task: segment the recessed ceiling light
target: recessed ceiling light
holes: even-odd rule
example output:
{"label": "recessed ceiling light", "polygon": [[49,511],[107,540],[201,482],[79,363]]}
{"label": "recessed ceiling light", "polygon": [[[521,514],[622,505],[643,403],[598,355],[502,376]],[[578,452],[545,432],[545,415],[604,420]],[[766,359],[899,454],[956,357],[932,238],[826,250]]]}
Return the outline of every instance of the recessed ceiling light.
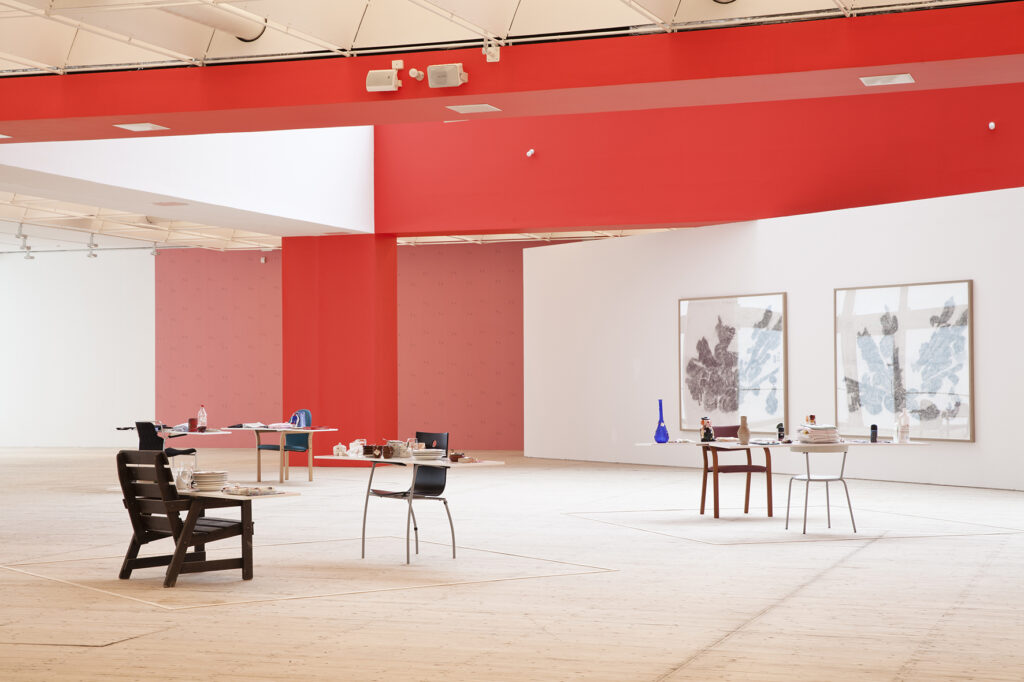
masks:
{"label": "recessed ceiling light", "polygon": [[182,206],[189,205],[185,202],[175,201],[159,201],[154,203],[154,205],[167,207],[168,206]]}
{"label": "recessed ceiling light", "polygon": [[170,128],[151,123],[129,123],[127,124],[114,124],[114,127],[122,128],[123,129],[134,132],[142,132],[163,130],[167,130]]}
{"label": "recessed ceiling light", "polygon": [[915,83],[914,78],[907,72],[902,74],[882,75],[878,76],[860,77],[863,85],[869,87],[890,85]]}
{"label": "recessed ceiling light", "polygon": [[484,113],[491,112],[498,112],[502,110],[489,104],[473,104],[469,105],[454,105],[445,107],[460,114]]}

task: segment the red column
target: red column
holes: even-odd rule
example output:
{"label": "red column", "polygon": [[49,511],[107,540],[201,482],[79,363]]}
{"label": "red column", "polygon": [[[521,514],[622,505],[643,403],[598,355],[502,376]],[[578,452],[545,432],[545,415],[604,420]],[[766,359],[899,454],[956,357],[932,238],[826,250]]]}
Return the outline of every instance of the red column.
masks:
{"label": "red column", "polygon": [[[300,408],[311,409],[314,425],[336,427],[340,431],[314,437],[315,454],[330,454],[332,444],[365,437],[370,443],[397,437],[397,285],[396,239],[374,235],[284,238],[282,242],[283,406],[287,413]],[[293,456],[293,465],[305,463],[305,456]]]}

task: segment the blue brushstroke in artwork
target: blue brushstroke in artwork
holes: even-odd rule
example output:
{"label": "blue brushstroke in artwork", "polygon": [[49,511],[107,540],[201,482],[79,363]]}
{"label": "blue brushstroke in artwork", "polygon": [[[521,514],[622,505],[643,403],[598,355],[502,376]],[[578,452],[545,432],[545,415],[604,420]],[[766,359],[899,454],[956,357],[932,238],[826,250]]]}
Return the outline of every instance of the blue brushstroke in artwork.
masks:
{"label": "blue brushstroke in artwork", "polygon": [[765,408],[768,414],[776,414],[779,406],[778,393],[777,389],[781,367],[779,359],[782,343],[781,315],[772,326],[773,313],[770,306],[764,310],[762,317],[752,328],[752,343],[744,362],[741,364],[738,378],[740,387],[744,388],[751,387],[750,394],[755,396],[759,395],[761,385],[770,384],[772,388],[766,389]]}
{"label": "blue brushstroke in artwork", "polygon": [[887,311],[879,318],[882,331],[881,337],[876,341],[867,328],[857,334],[857,345],[866,367],[858,381],[845,377],[848,392],[856,391],[856,398],[848,397],[848,405],[858,404],[871,415],[877,415],[884,411],[895,414],[904,408],[906,399],[899,359],[899,349],[895,341],[895,335],[899,328],[899,322],[896,315]]}
{"label": "blue brushstroke in artwork", "polygon": [[[929,340],[921,345],[917,358],[912,364],[913,369],[921,374],[921,386],[912,391],[910,412],[923,421],[948,420],[956,416],[961,406],[961,401],[957,390],[962,373],[966,365],[968,312],[966,307],[957,319],[951,323],[956,311],[955,301],[951,297],[945,303],[941,313],[929,318],[933,330]],[[945,407],[935,404],[941,394]],[[926,399],[922,396],[932,396],[935,400]]]}

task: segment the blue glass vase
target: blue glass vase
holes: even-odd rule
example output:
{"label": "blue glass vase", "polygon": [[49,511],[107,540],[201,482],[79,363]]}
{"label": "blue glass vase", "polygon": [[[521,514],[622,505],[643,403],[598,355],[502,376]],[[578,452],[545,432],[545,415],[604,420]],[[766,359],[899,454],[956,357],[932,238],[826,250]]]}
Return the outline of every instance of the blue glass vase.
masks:
{"label": "blue glass vase", "polygon": [[654,438],[657,443],[665,443],[668,441],[669,437],[668,431],[663,418],[663,403],[662,399],[658,399],[659,407],[659,413],[658,424],[656,429]]}

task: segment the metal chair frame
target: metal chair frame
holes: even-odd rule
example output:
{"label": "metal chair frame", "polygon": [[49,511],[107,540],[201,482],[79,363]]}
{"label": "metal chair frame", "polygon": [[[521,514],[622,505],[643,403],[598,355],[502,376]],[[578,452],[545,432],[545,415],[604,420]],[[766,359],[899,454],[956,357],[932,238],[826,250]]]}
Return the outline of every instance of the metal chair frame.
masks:
{"label": "metal chair frame", "polygon": [[[828,527],[831,528],[829,482],[839,482],[843,484],[854,534],[857,532],[848,487],[844,477],[846,459],[848,450],[847,446],[816,446],[813,452],[818,453],[825,452],[842,453],[842,462],[838,475],[811,474],[810,467],[810,450],[804,450],[805,457],[806,473],[795,475],[790,479],[787,500],[786,529],[788,529],[790,513],[790,505],[793,481],[796,480],[805,482],[805,494],[803,528],[803,534],[806,534],[810,482],[825,482],[827,519]],[[799,452],[798,447],[792,448]]]}

